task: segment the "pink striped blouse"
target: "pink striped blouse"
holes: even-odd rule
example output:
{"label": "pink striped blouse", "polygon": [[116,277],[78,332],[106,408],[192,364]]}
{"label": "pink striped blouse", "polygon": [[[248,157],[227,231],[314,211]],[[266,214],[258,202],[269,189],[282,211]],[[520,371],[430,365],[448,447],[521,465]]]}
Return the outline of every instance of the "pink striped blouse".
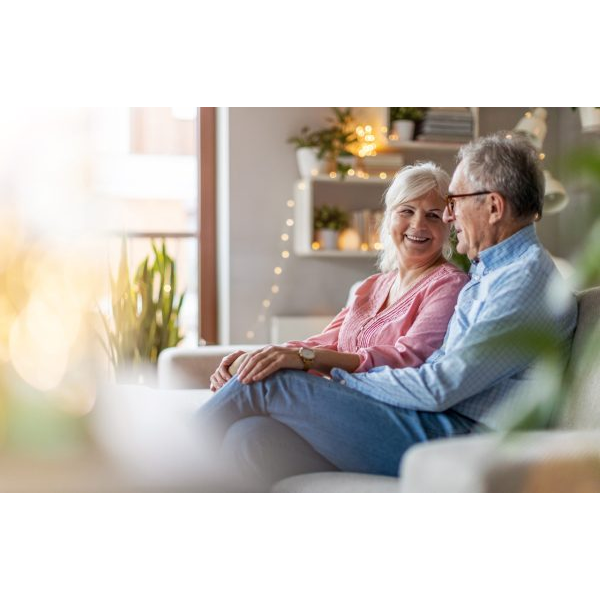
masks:
{"label": "pink striped blouse", "polygon": [[366,371],[376,366],[387,365],[394,368],[419,366],[442,344],[450,318],[453,312],[459,292],[468,280],[468,276],[452,264],[443,264],[419,281],[392,305],[383,308],[391,287],[397,275],[396,271],[371,276],[360,285],[350,306],[344,308],[322,332],[303,341],[292,341],[285,345],[295,347],[299,346],[316,347],[359,354],[361,360],[356,371]]}

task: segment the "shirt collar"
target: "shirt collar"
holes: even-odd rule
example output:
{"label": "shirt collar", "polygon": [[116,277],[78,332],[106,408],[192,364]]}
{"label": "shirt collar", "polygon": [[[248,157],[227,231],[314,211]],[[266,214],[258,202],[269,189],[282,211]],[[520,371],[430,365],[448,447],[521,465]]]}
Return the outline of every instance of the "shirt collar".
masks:
{"label": "shirt collar", "polygon": [[478,260],[473,262],[470,271],[471,274],[476,273],[480,275],[501,267],[512,262],[521,255],[533,244],[539,244],[534,225],[530,224],[503,241],[480,252]]}

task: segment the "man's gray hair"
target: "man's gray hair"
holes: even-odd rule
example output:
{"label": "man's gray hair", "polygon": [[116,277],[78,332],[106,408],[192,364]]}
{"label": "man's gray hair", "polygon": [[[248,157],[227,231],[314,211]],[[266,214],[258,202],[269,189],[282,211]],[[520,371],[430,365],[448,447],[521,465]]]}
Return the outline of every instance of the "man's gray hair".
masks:
{"label": "man's gray hair", "polygon": [[495,134],[477,139],[462,147],[458,154],[458,161],[463,164],[464,174],[473,186],[473,191],[486,190],[500,193],[511,206],[515,218],[542,217],[544,191],[545,187],[544,178],[537,151],[524,136],[510,132],[500,132]]}
{"label": "man's gray hair", "polygon": [[[434,189],[442,199],[448,192],[450,177],[445,171],[431,161],[407,166],[398,171],[385,194],[385,212],[380,228],[380,241],[382,245],[378,260],[379,269],[383,272],[391,271],[397,267],[397,250],[390,234],[390,227],[393,212],[397,206],[420,197]],[[451,253],[451,249],[448,243],[444,247],[444,255],[448,258]]]}

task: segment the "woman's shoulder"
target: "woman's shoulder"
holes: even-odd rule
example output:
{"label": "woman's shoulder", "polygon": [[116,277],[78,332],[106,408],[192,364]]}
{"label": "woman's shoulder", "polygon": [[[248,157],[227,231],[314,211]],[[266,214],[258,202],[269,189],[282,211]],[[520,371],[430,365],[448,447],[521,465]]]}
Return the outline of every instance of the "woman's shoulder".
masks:
{"label": "woman's shoulder", "polygon": [[428,289],[436,289],[442,286],[451,286],[460,289],[469,281],[469,275],[452,263],[444,263],[434,270],[427,279],[426,284]]}
{"label": "woman's shoulder", "polygon": [[361,282],[356,288],[355,293],[359,294],[371,293],[375,289],[387,283],[394,278],[395,274],[392,270],[388,272],[380,273],[376,273],[368,277]]}
{"label": "woman's shoulder", "polygon": [[387,292],[391,281],[394,277],[394,272],[386,272],[384,273],[376,273],[357,283],[351,288],[350,297],[350,303],[358,301],[359,304],[362,305],[373,301],[374,297],[378,297],[380,293]]}

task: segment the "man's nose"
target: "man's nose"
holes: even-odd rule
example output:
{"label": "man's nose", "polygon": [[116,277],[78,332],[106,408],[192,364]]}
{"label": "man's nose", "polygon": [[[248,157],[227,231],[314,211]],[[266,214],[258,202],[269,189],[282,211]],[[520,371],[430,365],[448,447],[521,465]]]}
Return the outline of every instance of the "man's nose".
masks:
{"label": "man's nose", "polygon": [[443,220],[445,223],[449,223],[453,222],[455,219],[455,215],[450,213],[448,208],[447,205],[444,209],[443,216],[442,215]]}

